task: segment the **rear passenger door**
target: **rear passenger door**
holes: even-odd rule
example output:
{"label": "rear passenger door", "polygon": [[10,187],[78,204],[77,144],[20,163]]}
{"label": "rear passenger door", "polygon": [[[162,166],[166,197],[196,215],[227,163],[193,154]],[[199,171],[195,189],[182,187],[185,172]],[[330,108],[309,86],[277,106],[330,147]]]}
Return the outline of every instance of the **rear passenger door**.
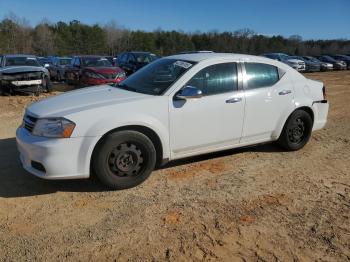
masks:
{"label": "rear passenger door", "polygon": [[243,80],[244,94],[246,99],[245,114],[245,118],[241,143],[254,142],[263,142],[271,140],[274,132],[281,121],[282,117],[290,112],[294,106],[293,102],[294,96],[294,92],[293,83],[288,74],[287,74],[282,70],[273,65],[261,63],[243,63]]}

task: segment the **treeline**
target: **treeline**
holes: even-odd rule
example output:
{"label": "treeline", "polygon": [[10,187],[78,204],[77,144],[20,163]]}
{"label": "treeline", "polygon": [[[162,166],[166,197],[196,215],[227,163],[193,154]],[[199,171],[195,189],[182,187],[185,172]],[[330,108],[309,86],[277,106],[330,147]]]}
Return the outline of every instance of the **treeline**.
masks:
{"label": "treeline", "polygon": [[139,50],[152,52],[161,56],[177,53],[182,51],[201,50],[211,50],[217,52],[228,52],[254,54],[259,54],[267,52],[282,52],[294,55],[313,55],[341,53],[339,54],[350,54],[350,40],[339,39],[335,40],[311,40],[303,41],[301,37],[297,35],[286,38],[279,36],[267,36],[258,34],[248,29],[243,29],[232,32],[220,32],[214,31],[205,33],[201,32],[187,33],[179,31],[164,31],[160,29],[150,32],[129,30],[119,26],[114,22],[104,25],[88,25],[75,20],[68,23],[63,22],[51,23],[47,21],[43,21],[34,27],[30,26],[26,20],[15,17],[1,19],[0,26],[0,54],[16,53],[33,54],[41,56],[54,55],[94,54],[115,55],[123,51]]}

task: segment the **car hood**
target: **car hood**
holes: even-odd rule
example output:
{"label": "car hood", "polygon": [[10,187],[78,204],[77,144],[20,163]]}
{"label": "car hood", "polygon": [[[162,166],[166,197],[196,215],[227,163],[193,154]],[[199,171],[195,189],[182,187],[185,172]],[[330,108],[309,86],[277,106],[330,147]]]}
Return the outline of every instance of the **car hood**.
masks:
{"label": "car hood", "polygon": [[118,72],[123,71],[118,67],[86,67],[86,69],[90,70],[97,73],[105,74],[109,74],[120,73]]}
{"label": "car hood", "polygon": [[0,68],[0,73],[11,74],[19,73],[34,72],[45,72],[46,69],[42,68],[43,67],[25,66],[5,66],[7,67]]}
{"label": "car hood", "polygon": [[287,59],[288,62],[295,63],[304,63],[304,61],[297,59]]}
{"label": "car hood", "polygon": [[140,100],[153,97],[152,96],[129,91],[107,85],[100,85],[73,91],[67,92],[63,94],[45,99],[35,103],[29,106],[26,111],[29,114],[35,117],[63,117],[70,114],[86,110],[90,110],[95,108],[124,103],[131,101]]}

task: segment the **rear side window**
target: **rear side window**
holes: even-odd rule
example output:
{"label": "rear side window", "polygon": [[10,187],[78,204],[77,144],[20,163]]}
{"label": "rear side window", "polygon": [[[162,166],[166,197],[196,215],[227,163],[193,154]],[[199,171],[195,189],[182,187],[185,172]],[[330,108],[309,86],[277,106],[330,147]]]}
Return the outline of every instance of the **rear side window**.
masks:
{"label": "rear side window", "polygon": [[279,73],[278,68],[272,65],[260,63],[245,63],[245,66],[247,78],[247,88],[250,89],[268,87],[273,85],[277,82],[279,81]]}
{"label": "rear side window", "polygon": [[203,95],[211,95],[229,92],[235,91],[238,89],[237,68],[236,63],[224,63],[220,64],[213,65],[203,69],[196,74],[186,85],[192,86],[198,88],[202,91]]}

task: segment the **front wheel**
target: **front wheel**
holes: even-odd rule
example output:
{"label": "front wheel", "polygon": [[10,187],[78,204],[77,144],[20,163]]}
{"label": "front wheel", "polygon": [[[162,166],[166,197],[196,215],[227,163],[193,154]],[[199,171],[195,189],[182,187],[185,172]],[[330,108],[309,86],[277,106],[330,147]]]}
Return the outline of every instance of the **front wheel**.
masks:
{"label": "front wheel", "polygon": [[277,142],[281,146],[285,149],[291,151],[295,151],[303,148],[310,138],[312,130],[313,122],[312,118],[311,118],[310,114],[302,110],[295,110],[290,116],[287,121]]}
{"label": "front wheel", "polygon": [[121,131],[107,135],[98,145],[94,152],[92,164],[93,170],[102,183],[113,189],[127,189],[138,185],[147,179],[155,167],[156,161],[156,151],[152,142],[148,137],[141,133],[136,131]]}
{"label": "front wheel", "polygon": [[48,93],[51,91],[50,86],[50,81],[48,76],[44,76],[42,80],[42,90],[44,90]]}

